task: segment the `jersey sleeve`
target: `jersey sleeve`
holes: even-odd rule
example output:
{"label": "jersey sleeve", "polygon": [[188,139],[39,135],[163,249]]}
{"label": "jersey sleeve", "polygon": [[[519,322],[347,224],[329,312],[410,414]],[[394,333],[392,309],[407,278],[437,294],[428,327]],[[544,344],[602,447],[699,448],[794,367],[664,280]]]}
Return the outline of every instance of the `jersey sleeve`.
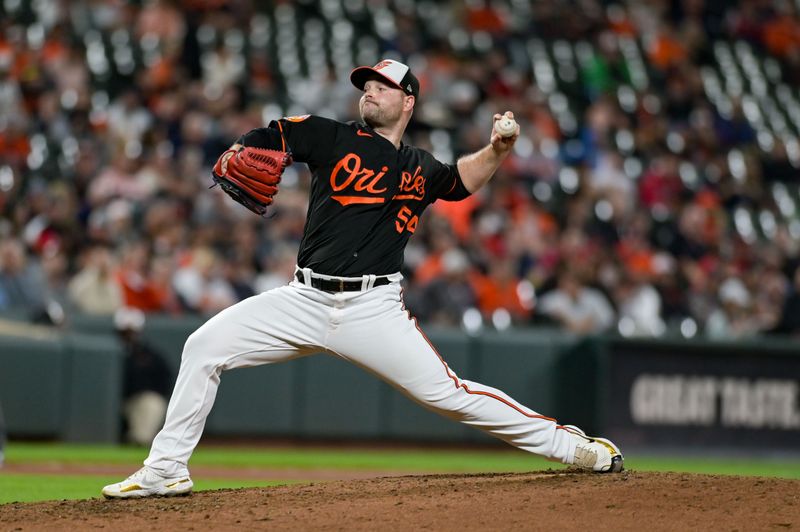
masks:
{"label": "jersey sleeve", "polygon": [[283,141],[278,130],[266,127],[262,127],[253,129],[238,138],[236,143],[246,147],[252,147],[269,149],[282,150]]}
{"label": "jersey sleeve", "polygon": [[332,149],[334,145],[340,124],[336,121],[312,115],[285,117],[270,123],[269,127],[278,130],[283,144],[281,148],[285,151],[290,151],[294,160],[312,165],[323,164],[330,159]]}
{"label": "jersey sleeve", "polygon": [[431,156],[432,165],[434,170],[433,174],[435,187],[433,191],[434,196],[433,201],[437,199],[442,199],[446,201],[459,201],[467,197],[471,194],[464,185],[457,167],[455,164],[444,164],[435,159]]}

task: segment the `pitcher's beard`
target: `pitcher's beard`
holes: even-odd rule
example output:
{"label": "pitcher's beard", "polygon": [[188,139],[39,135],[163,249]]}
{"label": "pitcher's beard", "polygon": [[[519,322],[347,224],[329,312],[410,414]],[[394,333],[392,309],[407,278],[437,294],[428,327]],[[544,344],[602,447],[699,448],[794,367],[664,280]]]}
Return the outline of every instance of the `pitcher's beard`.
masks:
{"label": "pitcher's beard", "polygon": [[373,129],[382,125],[383,123],[383,114],[380,109],[373,105],[367,105],[362,110],[361,114],[363,121]]}
{"label": "pitcher's beard", "polygon": [[[368,125],[374,129],[383,126],[389,125],[393,122],[392,117],[388,116],[384,109],[374,104],[367,103],[362,106],[361,113],[362,120]],[[394,118],[395,120],[400,117],[399,116]]]}

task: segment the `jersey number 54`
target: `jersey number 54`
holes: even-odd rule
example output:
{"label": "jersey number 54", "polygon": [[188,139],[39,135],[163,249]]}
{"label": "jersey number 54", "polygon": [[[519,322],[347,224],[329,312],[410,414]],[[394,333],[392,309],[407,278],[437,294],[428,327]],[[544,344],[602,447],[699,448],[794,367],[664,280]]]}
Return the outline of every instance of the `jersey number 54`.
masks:
{"label": "jersey number 54", "polygon": [[418,222],[418,216],[413,214],[413,213],[407,206],[403,206],[399,211],[395,222],[395,226],[398,233],[401,233],[406,230],[413,234],[415,232]]}

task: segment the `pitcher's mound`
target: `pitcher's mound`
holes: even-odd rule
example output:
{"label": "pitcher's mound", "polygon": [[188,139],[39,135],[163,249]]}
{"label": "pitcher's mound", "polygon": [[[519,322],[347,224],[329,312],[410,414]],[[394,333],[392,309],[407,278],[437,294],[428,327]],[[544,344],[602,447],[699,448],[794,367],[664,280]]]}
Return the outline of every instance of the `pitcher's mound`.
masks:
{"label": "pitcher's mound", "polygon": [[511,474],[446,475],[387,477],[362,480],[337,481],[279,487],[197,492],[190,497],[134,500],[90,500],[0,505],[0,530],[82,530],[103,528],[114,532],[152,530],[434,530],[576,530],[637,530],[800,530],[800,480],[627,471],[620,474],[604,475],[561,470]]}

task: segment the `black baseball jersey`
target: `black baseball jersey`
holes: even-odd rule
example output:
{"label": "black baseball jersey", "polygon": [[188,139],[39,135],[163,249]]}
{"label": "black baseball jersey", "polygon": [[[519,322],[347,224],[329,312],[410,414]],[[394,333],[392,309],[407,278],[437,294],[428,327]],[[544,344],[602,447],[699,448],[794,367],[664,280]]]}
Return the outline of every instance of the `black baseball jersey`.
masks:
{"label": "black baseball jersey", "polygon": [[398,149],[389,141],[364,124],[355,122],[346,123],[311,115],[284,118],[270,123],[269,127],[251,131],[239,141],[245,145],[283,149],[291,152],[294,161],[306,163],[313,174],[306,222],[297,260],[298,265],[326,275],[352,277],[367,274],[383,275],[401,271],[405,247],[425,208],[438,199],[457,201],[470,195],[461,180],[456,165],[441,163],[426,151],[403,144]]}

